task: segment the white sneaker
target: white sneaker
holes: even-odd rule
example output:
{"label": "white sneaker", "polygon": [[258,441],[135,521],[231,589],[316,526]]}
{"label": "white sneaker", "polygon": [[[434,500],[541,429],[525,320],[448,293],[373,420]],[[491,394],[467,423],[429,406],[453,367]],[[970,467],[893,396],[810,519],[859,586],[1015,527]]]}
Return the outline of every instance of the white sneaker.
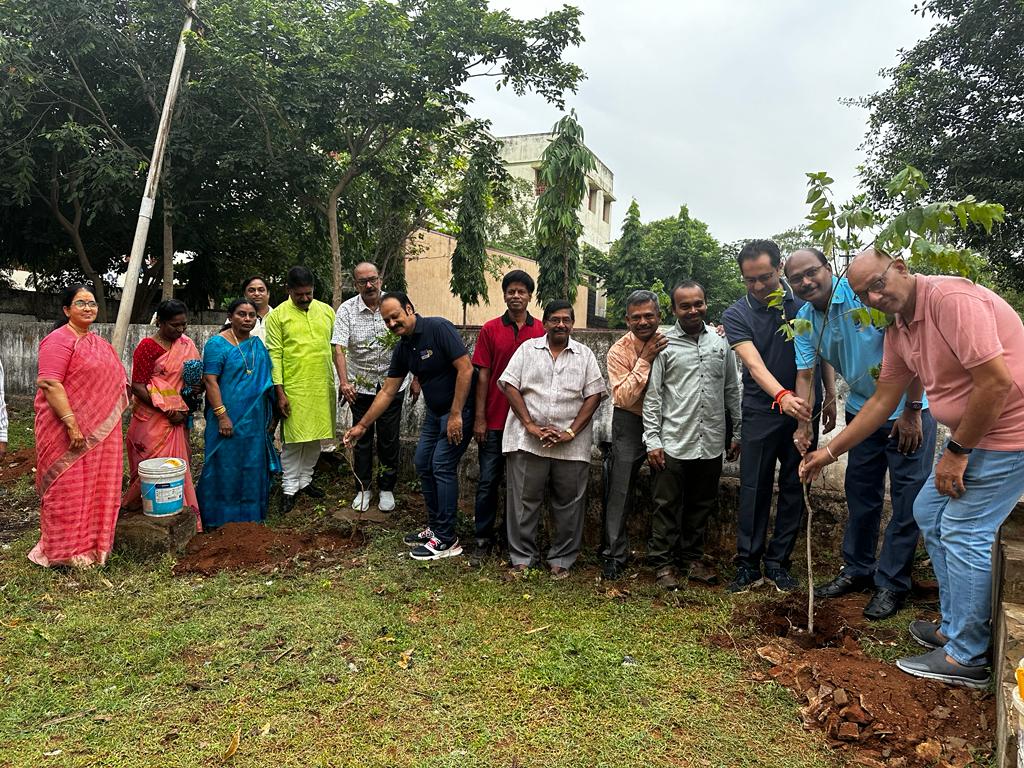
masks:
{"label": "white sneaker", "polygon": [[372,491],[361,491],[356,494],[356,496],[351,505],[353,510],[359,512],[365,512],[369,510],[372,499]]}
{"label": "white sneaker", "polygon": [[393,492],[389,491],[381,491],[379,495],[378,507],[381,512],[390,512],[394,510],[396,506],[396,504]]}

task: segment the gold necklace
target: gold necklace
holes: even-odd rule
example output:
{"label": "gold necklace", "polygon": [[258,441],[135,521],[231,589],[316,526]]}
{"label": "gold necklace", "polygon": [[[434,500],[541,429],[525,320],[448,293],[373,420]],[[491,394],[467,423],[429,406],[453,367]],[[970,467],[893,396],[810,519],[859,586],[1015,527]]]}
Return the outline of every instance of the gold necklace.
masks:
{"label": "gold necklace", "polygon": [[253,350],[252,361],[251,365],[246,358],[244,353],[240,348],[240,344],[232,329],[228,328],[229,332],[230,333],[236,349],[242,357],[246,375],[251,375],[254,369],[256,352]]}

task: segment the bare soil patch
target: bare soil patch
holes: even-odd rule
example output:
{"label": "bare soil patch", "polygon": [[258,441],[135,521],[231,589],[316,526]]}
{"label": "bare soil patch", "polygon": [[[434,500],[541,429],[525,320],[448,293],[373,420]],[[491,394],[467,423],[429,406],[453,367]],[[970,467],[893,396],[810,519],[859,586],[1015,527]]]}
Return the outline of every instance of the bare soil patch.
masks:
{"label": "bare soil patch", "polygon": [[752,650],[770,669],[754,673],[758,679],[772,679],[793,691],[803,705],[800,711],[805,729],[822,730],[831,745],[850,753],[851,765],[902,768],[929,766],[961,768],[991,755],[996,705],[992,694],[953,687],[907,675],[891,665],[865,655],[860,644],[866,636],[883,643],[893,631],[873,626],[860,615],[867,596],[854,594],[837,600],[817,601],[814,636],[806,633],[806,595],[790,595],[781,601],[762,604],[751,614],[748,608],[736,616],[737,622],[752,623],[759,633],[745,650]]}
{"label": "bare soil patch", "polygon": [[195,574],[211,575],[223,570],[252,570],[264,572],[296,566],[324,566],[334,564],[361,547],[364,542],[364,535],[357,530],[345,535],[334,532],[306,532],[281,528],[270,528],[258,523],[230,523],[211,532],[198,534],[190,542],[185,554],[174,566],[175,575]]}
{"label": "bare soil patch", "polygon": [[27,474],[31,474],[35,466],[36,458],[34,448],[25,448],[15,452],[9,452],[0,465],[0,484],[12,482]]}

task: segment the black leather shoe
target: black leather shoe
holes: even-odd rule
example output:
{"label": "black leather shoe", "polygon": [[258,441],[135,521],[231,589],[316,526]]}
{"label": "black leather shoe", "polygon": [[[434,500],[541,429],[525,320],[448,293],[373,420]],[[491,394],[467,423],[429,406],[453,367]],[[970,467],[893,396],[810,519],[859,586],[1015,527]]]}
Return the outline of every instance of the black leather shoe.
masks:
{"label": "black leather shoe", "polygon": [[304,493],[310,497],[316,499],[323,499],[326,495],[325,491],[312,483],[310,483],[301,490],[300,492]]}
{"label": "black leather shoe", "polygon": [[604,562],[602,569],[602,580],[609,581],[615,581],[621,579],[624,573],[624,567],[612,559]]}
{"label": "black leather shoe", "polygon": [[862,613],[867,619],[875,621],[884,619],[894,615],[902,608],[906,598],[906,593],[900,593],[879,587],[875,592]]}
{"label": "black leather shoe", "polygon": [[281,513],[286,514],[292,510],[296,503],[296,494],[283,494],[281,498]]}
{"label": "black leather shoe", "polygon": [[826,584],[815,588],[814,594],[816,598],[822,599],[833,598],[856,592],[864,592],[874,588],[873,578],[869,576],[849,577],[841,571],[834,579]]}

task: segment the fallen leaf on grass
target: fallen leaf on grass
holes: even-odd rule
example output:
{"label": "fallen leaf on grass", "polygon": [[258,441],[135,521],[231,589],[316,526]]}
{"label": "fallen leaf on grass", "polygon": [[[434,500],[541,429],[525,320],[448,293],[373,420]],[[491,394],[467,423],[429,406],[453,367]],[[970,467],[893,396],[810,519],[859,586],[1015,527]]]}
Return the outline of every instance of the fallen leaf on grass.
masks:
{"label": "fallen leaf on grass", "polygon": [[239,748],[241,733],[241,727],[239,727],[233,735],[226,751],[221,757],[221,760],[225,762],[233,757]]}
{"label": "fallen leaf on grass", "polygon": [[265,737],[269,735],[271,728],[271,724],[268,720],[262,727],[258,733],[259,737]]}
{"label": "fallen leaf on grass", "polygon": [[530,635],[549,629],[551,625],[546,625],[529,630],[524,633],[526,635]]}
{"label": "fallen leaf on grass", "polygon": [[613,587],[605,591],[605,596],[611,599],[624,598],[629,597],[631,593],[629,590],[621,590],[617,588]]}
{"label": "fallen leaf on grass", "polygon": [[55,749],[55,750],[44,752],[42,756],[49,757],[53,757],[61,755],[63,751],[60,749]]}
{"label": "fallen leaf on grass", "polygon": [[409,669],[414,651],[415,650],[410,648],[400,654],[398,664],[403,669]]}
{"label": "fallen leaf on grass", "polygon": [[105,577],[101,577],[101,581],[104,585],[110,589],[114,589],[115,587],[113,583]]}

